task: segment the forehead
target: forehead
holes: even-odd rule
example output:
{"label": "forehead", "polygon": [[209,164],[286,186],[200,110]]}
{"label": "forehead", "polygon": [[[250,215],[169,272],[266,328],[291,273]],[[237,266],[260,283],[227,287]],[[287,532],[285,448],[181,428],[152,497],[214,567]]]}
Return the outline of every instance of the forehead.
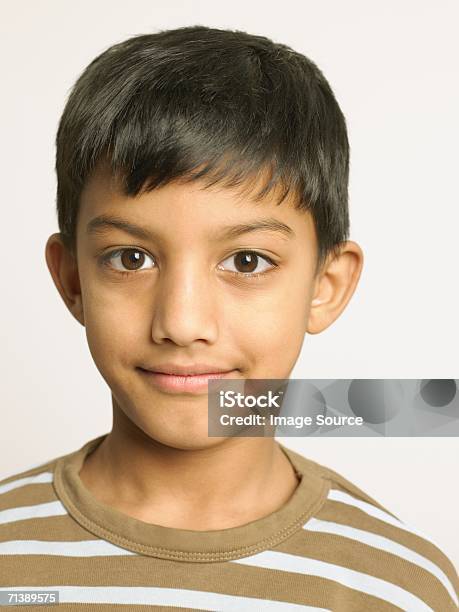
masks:
{"label": "forehead", "polygon": [[239,224],[256,222],[267,231],[271,229],[286,238],[297,238],[315,244],[315,232],[312,217],[309,211],[299,210],[295,207],[295,194],[291,193],[278,205],[281,189],[277,187],[256,202],[255,196],[266,182],[266,175],[262,174],[240,187],[232,188],[215,185],[209,187],[202,181],[174,181],[150,191],[144,191],[135,197],[127,196],[123,191],[120,178],[112,175],[107,165],[100,164],[89,178],[81,194],[77,228],[77,234],[87,236],[94,225],[102,217],[116,218],[152,230],[162,235],[173,234],[176,238],[182,231],[191,237],[216,236],[218,231]]}

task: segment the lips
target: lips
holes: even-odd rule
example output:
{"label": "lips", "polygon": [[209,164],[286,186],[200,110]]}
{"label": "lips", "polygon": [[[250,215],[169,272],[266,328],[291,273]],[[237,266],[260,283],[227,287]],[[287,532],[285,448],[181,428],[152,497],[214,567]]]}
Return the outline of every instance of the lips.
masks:
{"label": "lips", "polygon": [[190,365],[171,363],[165,363],[149,366],[141,366],[142,369],[152,372],[157,372],[167,374],[173,374],[183,376],[190,376],[204,374],[224,373],[232,370],[232,367],[221,367],[206,363],[188,364]]}
{"label": "lips", "polygon": [[[207,393],[208,389],[208,381],[213,379],[232,378],[236,378],[237,369],[223,371],[218,369],[211,370],[216,367],[202,364],[199,366],[188,367],[180,366],[162,366],[160,368],[170,370],[165,372],[159,370],[153,371],[142,368],[139,368],[146,381],[162,391],[169,393],[187,393],[196,394]],[[177,370],[185,371],[185,373],[177,373]],[[196,370],[202,370],[197,373]]]}

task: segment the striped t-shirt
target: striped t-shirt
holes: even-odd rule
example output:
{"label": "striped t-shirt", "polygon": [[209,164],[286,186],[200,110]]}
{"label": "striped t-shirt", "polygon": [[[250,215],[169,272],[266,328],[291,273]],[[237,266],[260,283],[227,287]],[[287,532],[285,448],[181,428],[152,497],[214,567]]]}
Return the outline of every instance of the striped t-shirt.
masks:
{"label": "striped t-shirt", "polygon": [[[269,515],[237,527],[210,531],[196,531],[166,527],[137,520],[97,501],[78,477],[84,459],[104,438],[106,434],[88,442],[78,450],[0,481],[0,594],[4,597],[13,591],[59,592],[59,606],[47,605],[46,609],[98,611],[119,610],[248,610],[252,611],[309,610],[384,612],[399,610],[414,612],[446,612],[458,610],[459,579],[452,563],[430,539],[398,519],[360,489],[332,470],[308,459],[276,442],[292,464],[299,478],[299,483],[290,499],[279,509]],[[23,609],[38,610],[44,607],[27,605]]]}

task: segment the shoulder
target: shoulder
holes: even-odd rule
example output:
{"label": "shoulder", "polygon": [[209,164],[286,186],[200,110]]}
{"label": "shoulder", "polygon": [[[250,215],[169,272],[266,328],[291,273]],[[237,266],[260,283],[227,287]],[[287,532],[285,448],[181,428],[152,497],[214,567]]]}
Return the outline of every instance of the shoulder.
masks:
{"label": "shoulder", "polygon": [[16,490],[20,490],[23,486],[30,485],[51,483],[53,478],[53,473],[55,465],[59,458],[55,458],[53,459],[34,467],[0,479],[0,499],[4,498],[6,494]]}
{"label": "shoulder", "polygon": [[326,563],[331,576],[370,592],[381,594],[381,598],[404,604],[401,609],[417,609],[450,611],[459,609],[459,578],[451,561],[431,537],[421,532],[415,527],[403,521],[375,499],[337,472],[288,449],[290,457],[302,472],[312,472],[328,483],[326,496],[318,511],[303,525],[302,536],[305,547],[310,546],[309,541],[313,541]]}
{"label": "shoulder", "polygon": [[37,517],[41,511],[42,515],[51,509],[49,503],[58,503],[52,484],[54,468],[58,457],[38,466],[7,477],[0,480],[0,542],[7,526],[33,514]]}

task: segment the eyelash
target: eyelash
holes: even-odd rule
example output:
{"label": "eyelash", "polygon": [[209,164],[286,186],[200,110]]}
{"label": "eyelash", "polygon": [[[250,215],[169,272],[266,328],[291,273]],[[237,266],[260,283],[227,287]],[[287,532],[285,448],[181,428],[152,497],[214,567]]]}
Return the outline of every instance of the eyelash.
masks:
{"label": "eyelash", "polygon": [[[255,250],[244,249],[236,252],[226,258],[235,256],[240,253],[247,253],[254,254],[263,259],[273,266],[273,267],[263,272],[251,273],[235,272],[231,270],[226,271],[233,275],[245,278],[249,278],[255,280],[265,276],[270,272],[274,271],[279,266],[270,258]],[[126,251],[132,251],[142,253],[150,257],[146,252],[141,249],[130,247],[126,247],[113,250],[103,255],[101,259],[102,265],[108,268],[112,271],[121,275],[127,277],[142,271],[143,270],[131,270],[133,271],[117,270],[110,265],[110,261],[115,255],[119,255]]]}

